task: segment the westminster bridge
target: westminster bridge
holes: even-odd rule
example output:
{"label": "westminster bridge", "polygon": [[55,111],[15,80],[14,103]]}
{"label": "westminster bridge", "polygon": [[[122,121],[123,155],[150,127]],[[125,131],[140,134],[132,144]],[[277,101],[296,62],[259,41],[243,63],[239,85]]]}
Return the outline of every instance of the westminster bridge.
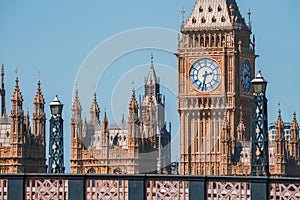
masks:
{"label": "westminster bridge", "polygon": [[284,200],[291,199],[300,199],[300,178],[257,177],[221,176],[192,176],[170,175],[95,175],[89,174],[85,175],[63,174],[12,174],[10,175],[4,174],[0,176],[0,199],[22,200],[26,199],[38,199],[81,200],[116,199],[121,200],[125,199],[134,200],[141,200],[145,199],[154,200],[167,200],[171,199],[182,200],[189,199],[202,200],[207,199],[211,200],[222,199],[252,199],[256,200],[271,199],[280,199]]}

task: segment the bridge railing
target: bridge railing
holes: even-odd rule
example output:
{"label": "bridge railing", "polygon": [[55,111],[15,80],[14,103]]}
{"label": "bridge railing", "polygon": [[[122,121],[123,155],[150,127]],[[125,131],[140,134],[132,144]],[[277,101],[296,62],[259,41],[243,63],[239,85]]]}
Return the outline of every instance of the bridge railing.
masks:
{"label": "bridge railing", "polygon": [[208,199],[212,200],[219,199],[300,199],[300,178],[253,177],[211,176],[192,176],[170,175],[94,175],[90,174],[86,175],[60,174],[0,174],[0,199],[26,200],[33,199],[48,199],[75,200],[118,199],[140,200],[145,199],[150,200],[167,199],[193,199],[200,200]]}

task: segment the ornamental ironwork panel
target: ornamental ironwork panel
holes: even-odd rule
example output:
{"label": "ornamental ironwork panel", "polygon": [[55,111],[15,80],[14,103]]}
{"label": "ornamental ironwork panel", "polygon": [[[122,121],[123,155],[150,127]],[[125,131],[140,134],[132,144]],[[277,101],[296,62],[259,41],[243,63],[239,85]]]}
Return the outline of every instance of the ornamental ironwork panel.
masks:
{"label": "ornamental ironwork panel", "polygon": [[65,168],[64,167],[64,155],[63,136],[63,119],[59,116],[54,117],[52,116],[50,120],[49,147],[49,165],[48,172],[51,173],[64,173]]}
{"label": "ornamental ironwork panel", "polygon": [[218,199],[219,200],[235,199],[238,200],[251,200],[250,189],[250,183],[242,182],[208,182],[207,185],[207,199],[212,200]]}
{"label": "ornamental ironwork panel", "polygon": [[63,179],[27,179],[25,185],[26,200],[38,199],[49,200],[67,200],[68,194],[68,181]]}
{"label": "ornamental ironwork panel", "polygon": [[146,194],[147,200],[158,200],[162,199],[167,200],[171,200],[175,199],[182,200],[187,200],[189,199],[188,190],[188,181],[178,180],[147,180],[146,183]]}
{"label": "ornamental ironwork panel", "polygon": [[94,180],[87,180],[86,183],[86,199],[89,200],[96,200],[100,199],[107,200],[127,200],[128,198],[128,181],[126,180],[96,180],[92,179]]}
{"label": "ornamental ironwork panel", "polygon": [[269,158],[268,149],[268,135],[267,106],[267,100],[263,94],[259,94],[255,96],[254,96],[252,100],[253,109],[252,130],[252,156],[251,175],[254,176],[269,176],[269,163],[268,156]]}
{"label": "ornamental ironwork panel", "polygon": [[287,183],[285,184],[281,183],[277,184],[274,183],[270,184],[270,199],[279,200],[296,200],[300,199],[300,184],[291,184]]}
{"label": "ornamental ironwork panel", "polygon": [[7,199],[7,188],[8,190],[7,183],[7,179],[0,179],[0,199],[5,200]]}

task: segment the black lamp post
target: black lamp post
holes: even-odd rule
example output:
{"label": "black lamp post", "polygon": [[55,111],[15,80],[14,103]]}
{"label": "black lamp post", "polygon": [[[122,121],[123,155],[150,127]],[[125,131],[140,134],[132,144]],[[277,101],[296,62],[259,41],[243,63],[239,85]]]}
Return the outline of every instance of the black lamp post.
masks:
{"label": "black lamp post", "polygon": [[63,142],[63,120],[61,116],[62,114],[63,104],[61,103],[56,95],[54,99],[50,104],[51,115],[50,124],[50,128],[49,149],[49,160],[48,173],[64,173],[65,168],[64,167],[64,163]]}
{"label": "black lamp post", "polygon": [[260,70],[256,78],[251,81],[253,86],[254,92],[254,96],[252,100],[253,109],[252,130],[252,155],[251,176],[269,176],[269,169],[268,146],[268,132],[267,128],[268,124],[267,115],[267,103],[266,92],[267,82],[262,76]]}

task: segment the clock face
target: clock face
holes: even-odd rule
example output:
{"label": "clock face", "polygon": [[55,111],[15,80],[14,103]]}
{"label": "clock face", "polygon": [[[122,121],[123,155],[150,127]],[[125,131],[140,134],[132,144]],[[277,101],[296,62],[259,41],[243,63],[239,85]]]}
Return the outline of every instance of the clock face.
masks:
{"label": "clock face", "polygon": [[241,75],[241,83],[243,88],[245,92],[249,92],[250,91],[251,83],[251,77],[250,64],[248,60],[246,60],[248,59],[244,60],[242,64]]}
{"label": "clock face", "polygon": [[220,68],[216,62],[211,59],[205,58],[206,59],[201,59],[195,62],[192,66],[190,70],[190,80],[193,86],[198,90],[204,92],[209,92],[213,90],[219,85],[221,78],[221,73]]}

